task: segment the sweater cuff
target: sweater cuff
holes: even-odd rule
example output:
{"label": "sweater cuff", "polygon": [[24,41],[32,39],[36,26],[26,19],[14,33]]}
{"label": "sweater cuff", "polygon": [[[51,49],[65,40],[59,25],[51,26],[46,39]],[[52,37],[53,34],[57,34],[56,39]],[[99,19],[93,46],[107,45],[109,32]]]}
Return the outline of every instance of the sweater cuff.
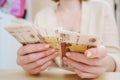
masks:
{"label": "sweater cuff", "polygon": [[116,67],[115,72],[120,72],[120,54],[110,53],[108,55],[112,56],[116,63]]}

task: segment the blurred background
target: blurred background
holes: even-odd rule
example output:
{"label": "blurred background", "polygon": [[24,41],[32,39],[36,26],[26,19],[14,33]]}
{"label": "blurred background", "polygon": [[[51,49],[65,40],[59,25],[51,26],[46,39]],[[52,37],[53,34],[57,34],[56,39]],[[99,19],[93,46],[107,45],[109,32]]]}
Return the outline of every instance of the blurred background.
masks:
{"label": "blurred background", "polygon": [[[10,24],[15,23],[15,21],[19,21],[19,19],[23,19],[27,20],[31,22],[34,22],[34,20],[36,13],[40,11],[42,9],[46,7],[51,6],[51,7],[55,5],[55,3],[50,0],[0,0],[0,69],[17,69],[21,68],[16,64],[17,51],[18,49],[21,45],[20,43],[16,41],[13,37],[4,30],[4,26],[5,27]],[[120,0],[103,0],[105,1],[110,5],[114,13],[115,18],[118,26],[119,31],[120,29]]]}

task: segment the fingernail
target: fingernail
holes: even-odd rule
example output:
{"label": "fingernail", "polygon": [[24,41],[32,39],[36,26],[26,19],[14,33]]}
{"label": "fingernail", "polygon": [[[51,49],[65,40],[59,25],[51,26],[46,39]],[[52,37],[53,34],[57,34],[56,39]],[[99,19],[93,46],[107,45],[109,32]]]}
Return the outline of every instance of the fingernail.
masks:
{"label": "fingernail", "polygon": [[43,46],[46,48],[49,48],[51,46],[47,44],[48,45]]}
{"label": "fingernail", "polygon": [[88,51],[87,54],[87,56],[88,58],[92,56],[92,53]]}
{"label": "fingernail", "polygon": [[54,50],[56,49],[53,49],[49,51],[53,52],[56,51]]}
{"label": "fingernail", "polygon": [[70,57],[68,56],[71,56],[70,52],[68,52],[67,51],[66,56]]}

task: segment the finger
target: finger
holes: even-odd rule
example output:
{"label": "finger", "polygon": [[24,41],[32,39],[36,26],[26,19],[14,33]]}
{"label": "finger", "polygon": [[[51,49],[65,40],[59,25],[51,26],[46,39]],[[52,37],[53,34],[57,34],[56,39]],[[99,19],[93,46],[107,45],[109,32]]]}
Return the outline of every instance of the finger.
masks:
{"label": "finger", "polygon": [[80,78],[95,78],[99,75],[88,73],[83,72],[77,69],[74,69],[74,70]]}
{"label": "finger", "polygon": [[101,65],[102,64],[101,59],[95,59],[97,58],[90,59],[92,58],[87,58],[84,54],[73,52],[67,52],[66,54],[67,58],[68,58],[74,61],[83,63],[84,64],[95,66]]}
{"label": "finger", "polygon": [[104,46],[100,46],[100,47],[88,49],[85,53],[86,57],[91,58],[103,58],[107,55],[107,51],[105,47]]}
{"label": "finger", "polygon": [[38,67],[43,65],[47,62],[50,61],[56,57],[56,53],[54,54],[53,54],[45,58],[39,60],[35,62],[23,65],[23,68],[29,71],[30,70]]}
{"label": "finger", "polygon": [[56,56],[57,58],[58,52],[55,52],[55,53],[49,56],[39,60],[36,62],[37,64],[42,65],[46,62],[47,62],[54,59]]}
{"label": "finger", "polygon": [[79,70],[87,73],[98,74],[98,75],[106,71],[105,70],[105,69],[101,67],[91,66],[80,63],[73,61],[67,58],[64,58],[65,62],[69,65],[75,67],[76,69],[80,69]]}
{"label": "finger", "polygon": [[30,71],[28,71],[32,74],[38,74],[42,71],[46,70],[52,63],[52,61],[49,61],[47,62],[43,65],[41,67],[37,67],[37,68]]}
{"label": "finger", "polygon": [[27,64],[35,61],[39,59],[50,55],[54,53],[55,51],[55,49],[48,49],[48,50],[43,52],[37,53],[33,53],[28,55],[20,56],[18,54],[18,60],[20,61],[16,62],[20,65]]}
{"label": "finger", "polygon": [[64,60],[64,69],[70,71],[74,72],[73,68],[74,70],[74,67],[70,65],[66,62]]}
{"label": "finger", "polygon": [[41,70],[44,70],[48,68],[53,62],[52,61],[48,61],[47,63],[42,66],[41,65]]}
{"label": "finger", "polygon": [[49,48],[51,46],[47,44],[30,44],[25,46],[24,46],[19,49],[18,51],[18,55],[24,55],[35,52],[43,51]]}

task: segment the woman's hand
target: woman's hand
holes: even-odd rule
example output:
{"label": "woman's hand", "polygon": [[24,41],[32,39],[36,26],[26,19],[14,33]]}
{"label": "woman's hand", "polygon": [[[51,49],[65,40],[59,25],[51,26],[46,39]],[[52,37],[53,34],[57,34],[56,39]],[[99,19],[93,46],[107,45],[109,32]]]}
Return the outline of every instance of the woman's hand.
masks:
{"label": "woman's hand", "polygon": [[66,53],[67,58],[66,56],[64,59],[64,63],[72,67],[73,71],[75,71],[78,76],[82,78],[95,78],[99,76],[101,74],[107,71],[114,71],[115,69],[115,63],[111,56],[107,55],[107,51],[105,47],[103,46],[96,48],[92,48],[86,51],[85,54],[75,53],[77,52],[72,52]]}
{"label": "woman's hand", "polygon": [[46,69],[52,64],[52,60],[56,57],[58,53],[54,50],[56,49],[49,48],[51,47],[47,44],[30,44],[25,46],[24,46],[19,49],[18,51],[17,60],[17,64],[21,66],[22,66],[23,69],[31,74],[37,74]]}

